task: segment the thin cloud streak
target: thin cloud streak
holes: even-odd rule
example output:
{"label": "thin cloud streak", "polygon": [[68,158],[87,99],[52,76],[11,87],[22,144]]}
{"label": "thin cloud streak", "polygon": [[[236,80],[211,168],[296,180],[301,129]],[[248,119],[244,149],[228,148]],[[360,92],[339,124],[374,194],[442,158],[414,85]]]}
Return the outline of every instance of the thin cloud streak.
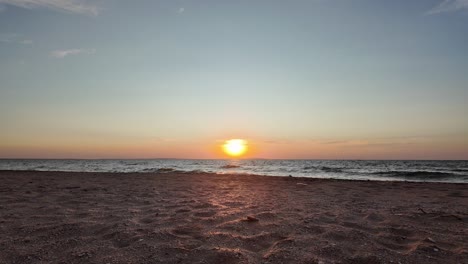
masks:
{"label": "thin cloud streak", "polygon": [[84,49],[69,49],[65,50],[55,50],[51,52],[51,56],[57,58],[64,58],[71,55],[88,54],[93,54],[97,51],[94,49],[88,49],[90,50]]}
{"label": "thin cloud streak", "polygon": [[21,34],[11,33],[9,34],[0,34],[0,42],[7,43],[15,43],[27,45],[33,44],[33,41],[29,39],[25,39]]}
{"label": "thin cloud streak", "polygon": [[26,40],[21,40],[19,43],[26,45],[34,44],[33,43],[33,41],[28,39],[24,39]]}
{"label": "thin cloud streak", "polygon": [[0,42],[8,43],[12,42],[16,42],[19,36],[18,34],[0,34]]}
{"label": "thin cloud streak", "polygon": [[444,0],[444,1],[427,12],[428,15],[431,15],[446,12],[450,12],[457,11],[463,9],[468,9],[468,0]]}
{"label": "thin cloud streak", "polygon": [[46,8],[59,11],[71,13],[83,14],[96,16],[100,12],[96,5],[92,4],[85,0],[0,0],[0,4],[10,5],[14,6],[28,9],[39,8]]}

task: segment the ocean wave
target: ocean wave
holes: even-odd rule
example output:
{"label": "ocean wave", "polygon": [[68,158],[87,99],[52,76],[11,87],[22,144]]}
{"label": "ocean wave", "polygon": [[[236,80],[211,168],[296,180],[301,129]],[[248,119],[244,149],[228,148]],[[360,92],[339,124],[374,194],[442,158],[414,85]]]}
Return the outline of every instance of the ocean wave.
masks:
{"label": "ocean wave", "polygon": [[177,170],[173,168],[147,168],[140,171],[143,172],[147,172],[160,173],[164,173],[179,172],[183,172],[178,170]]}
{"label": "ocean wave", "polygon": [[221,173],[228,174],[247,174],[277,176],[287,176],[317,178],[330,178],[354,180],[415,181],[460,182],[468,183],[468,161],[325,161],[303,160],[239,160],[235,162],[214,160],[173,160],[169,159],[159,160],[4,160],[0,160],[0,170],[62,171],[91,172],[151,173],[157,175]]}
{"label": "ocean wave", "polygon": [[324,166],[320,168],[322,171],[329,172],[342,172],[343,170],[342,168],[330,167],[328,167]]}
{"label": "ocean wave", "polygon": [[310,170],[314,170],[326,172],[334,172],[336,173],[343,172],[343,168],[336,167],[318,166],[307,166],[302,168],[304,169],[302,170],[306,170],[306,171]]}
{"label": "ocean wave", "polygon": [[234,165],[228,164],[229,165],[224,165],[219,168],[226,169],[238,168],[242,167],[238,165]]}
{"label": "ocean wave", "polygon": [[388,171],[384,172],[375,172],[370,174],[381,175],[387,177],[396,177],[400,178],[417,179],[443,179],[455,177],[459,177],[460,175],[452,173],[443,172],[427,171]]}

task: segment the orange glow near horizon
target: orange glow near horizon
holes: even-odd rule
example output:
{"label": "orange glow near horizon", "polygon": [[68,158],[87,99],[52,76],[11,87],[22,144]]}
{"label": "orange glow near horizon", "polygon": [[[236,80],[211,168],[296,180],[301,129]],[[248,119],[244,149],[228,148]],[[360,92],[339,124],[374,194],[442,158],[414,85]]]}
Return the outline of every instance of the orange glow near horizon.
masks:
{"label": "orange glow near horizon", "polygon": [[242,139],[230,139],[225,142],[222,146],[224,152],[228,155],[234,157],[238,157],[246,153],[248,148],[247,143],[247,141]]}
{"label": "orange glow near horizon", "polygon": [[130,140],[122,138],[83,138],[79,140],[72,138],[20,138],[16,140],[0,141],[0,158],[63,159],[150,159],[165,158],[192,159],[249,158],[272,159],[427,159],[461,159],[468,160],[468,142],[462,137],[454,137],[449,140],[442,138],[435,138],[348,139],[344,140],[336,138],[311,140],[290,139],[274,140],[267,138],[249,136],[249,140],[243,139],[231,140],[237,138],[230,135],[221,135],[211,138],[175,139],[134,139]]}

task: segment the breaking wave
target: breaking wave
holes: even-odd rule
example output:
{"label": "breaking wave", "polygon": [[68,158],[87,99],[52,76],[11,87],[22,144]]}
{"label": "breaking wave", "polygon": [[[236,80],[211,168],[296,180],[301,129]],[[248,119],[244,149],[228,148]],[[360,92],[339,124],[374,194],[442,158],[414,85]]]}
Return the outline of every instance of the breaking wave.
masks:
{"label": "breaking wave", "polygon": [[336,173],[343,172],[343,168],[336,167],[318,166],[307,166],[302,169],[306,171],[313,170],[327,172],[334,172]]}
{"label": "breaking wave", "polygon": [[182,172],[184,171],[177,170],[173,168],[147,168],[140,171],[142,172],[146,172],[161,173],[165,173],[178,172]]}
{"label": "breaking wave", "polygon": [[226,169],[240,168],[241,166],[238,165],[234,165],[228,164],[229,165],[224,165],[219,168]]}
{"label": "breaking wave", "polygon": [[426,171],[389,171],[385,172],[376,172],[371,174],[379,175],[387,177],[393,177],[400,178],[415,179],[428,180],[445,179],[455,177],[459,177],[460,175],[453,173],[444,172]]}

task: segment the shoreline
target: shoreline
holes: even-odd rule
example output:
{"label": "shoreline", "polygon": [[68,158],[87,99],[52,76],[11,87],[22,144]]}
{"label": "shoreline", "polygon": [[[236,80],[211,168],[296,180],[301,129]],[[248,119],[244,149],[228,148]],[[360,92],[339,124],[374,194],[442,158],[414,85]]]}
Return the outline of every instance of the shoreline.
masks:
{"label": "shoreline", "polygon": [[468,190],[465,183],[417,182],[325,179],[298,177],[195,173],[123,173],[20,171],[0,171],[0,233],[1,263],[255,263],[468,263]]}
{"label": "shoreline", "polygon": [[0,170],[0,174],[5,173],[22,173],[52,173],[75,174],[111,174],[134,175],[152,175],[156,176],[163,175],[206,175],[219,176],[254,177],[265,177],[295,179],[304,179],[305,181],[312,180],[337,181],[354,182],[373,182],[406,183],[426,183],[445,184],[468,185],[468,182],[435,181],[427,180],[420,180],[400,179],[391,180],[383,179],[382,180],[376,179],[349,179],[327,178],[298,176],[268,175],[257,174],[241,173],[222,173],[198,171],[192,171],[172,170],[165,172],[164,170],[167,168],[160,168],[161,172],[114,172],[100,172],[82,171],[38,170]]}

